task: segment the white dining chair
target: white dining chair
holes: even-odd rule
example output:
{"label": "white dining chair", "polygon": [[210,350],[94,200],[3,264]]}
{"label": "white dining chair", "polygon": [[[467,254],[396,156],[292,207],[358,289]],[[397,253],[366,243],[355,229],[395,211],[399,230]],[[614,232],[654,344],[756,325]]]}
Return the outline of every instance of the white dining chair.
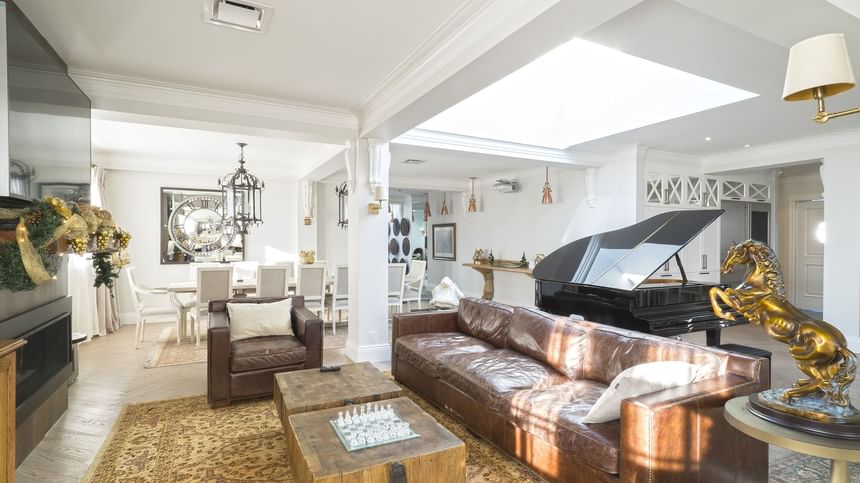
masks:
{"label": "white dining chair", "polygon": [[168,293],[166,289],[153,289],[140,287],[135,281],[134,276],[135,266],[129,266],[124,269],[127,281],[131,291],[131,298],[138,316],[136,324],[135,343],[135,349],[138,349],[140,345],[144,340],[145,325],[149,317],[160,312],[159,308],[146,306],[146,302],[140,297],[146,295],[164,295]]}
{"label": "white dining chair", "polygon": [[233,281],[234,283],[253,280],[256,276],[259,263],[255,261],[242,261],[238,262],[229,263],[233,270]]}
{"label": "white dining chair", "polygon": [[336,334],[336,324],[342,320],[342,310],[348,310],[348,265],[338,265],[335,270],[332,293],[327,300],[327,304],[332,324],[332,328],[333,334]]}
{"label": "white dining chair", "polygon": [[208,321],[208,304],[210,300],[226,300],[232,298],[232,289],[233,283],[232,268],[229,266],[221,266],[217,267],[202,267],[198,269],[197,276],[196,304],[193,316],[196,334],[196,345],[200,345],[200,335],[204,318]]}
{"label": "white dining chair", "polygon": [[189,315],[190,311],[196,307],[196,296],[192,295],[189,299],[182,300],[177,292],[170,292],[169,297],[172,305],[176,311],[176,335],[177,345],[181,344],[181,340],[189,321]]}
{"label": "white dining chair", "polygon": [[404,291],[404,296],[403,300],[407,305],[407,307],[410,311],[412,302],[417,302],[419,311],[422,307],[422,296],[424,287],[426,267],[427,261],[411,260],[411,268],[409,273],[406,277]]}
{"label": "white dining chair", "polygon": [[388,302],[389,310],[396,313],[401,313],[404,299],[404,292],[406,269],[406,263],[389,263],[388,268]]}
{"label": "white dining chair", "polygon": [[288,293],[295,293],[296,271],[295,269],[296,265],[293,261],[280,261],[272,264],[278,266],[283,266],[287,267],[287,273]]}
{"label": "white dining chair", "polygon": [[256,297],[284,297],[287,295],[289,283],[289,267],[282,265],[258,265],[256,273]]}
{"label": "white dining chair", "polygon": [[189,276],[191,281],[196,283],[198,270],[205,267],[220,267],[225,266],[218,262],[193,262],[189,264]]}
{"label": "white dining chair", "polygon": [[326,279],[327,275],[326,270],[326,266],[321,264],[316,264],[304,265],[299,265],[298,272],[296,294],[304,297],[304,304],[307,309],[316,312],[322,319],[324,310]]}

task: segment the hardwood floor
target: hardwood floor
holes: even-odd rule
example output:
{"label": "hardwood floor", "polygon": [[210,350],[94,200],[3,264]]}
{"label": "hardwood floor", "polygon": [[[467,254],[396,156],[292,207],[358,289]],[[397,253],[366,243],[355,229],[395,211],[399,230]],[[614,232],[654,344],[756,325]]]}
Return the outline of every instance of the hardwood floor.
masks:
{"label": "hardwood floor", "polygon": [[[138,351],[133,348],[134,326],[124,327],[116,334],[96,339],[80,347],[80,377],[70,388],[69,408],[44,439],[16,471],[18,482],[51,482],[60,483],[80,481],[109,433],[120,411],[122,404],[204,394],[206,390],[206,364],[191,364],[144,370],[143,365],[156,343],[157,336],[165,325],[158,324],[148,327],[146,340]],[[724,330],[723,343],[735,343],[767,349],[774,353],[772,377],[774,386],[787,386],[800,375],[783,345],[767,337],[759,327],[744,326]],[[348,362],[341,349],[329,349],[324,354],[324,364],[342,364]],[[788,453],[785,449],[771,448],[771,461]],[[860,401],[860,384],[855,384],[851,392],[853,401]],[[693,334],[684,338],[699,343],[704,343],[704,334]],[[381,364],[379,369],[388,370],[388,364]]]}

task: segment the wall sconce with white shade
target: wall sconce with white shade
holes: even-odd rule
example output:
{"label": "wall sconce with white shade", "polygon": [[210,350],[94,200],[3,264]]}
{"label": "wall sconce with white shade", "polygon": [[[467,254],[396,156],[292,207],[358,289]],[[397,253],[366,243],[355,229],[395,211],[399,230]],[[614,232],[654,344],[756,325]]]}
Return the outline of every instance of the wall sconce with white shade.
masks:
{"label": "wall sconce with white shade", "polygon": [[816,123],[824,123],[831,119],[851,114],[860,113],[860,107],[831,113],[826,112],[824,98],[844,92],[854,87],[855,82],[844,34],[840,33],[831,33],[810,38],[793,45],[790,50],[783,95],[785,101],[817,100],[817,112],[813,118]]}

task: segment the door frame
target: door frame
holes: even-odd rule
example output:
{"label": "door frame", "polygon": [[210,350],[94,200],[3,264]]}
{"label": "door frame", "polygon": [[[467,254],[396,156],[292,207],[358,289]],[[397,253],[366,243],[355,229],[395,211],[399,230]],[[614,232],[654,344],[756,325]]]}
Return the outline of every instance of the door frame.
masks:
{"label": "door frame", "polygon": [[793,235],[797,227],[796,218],[798,211],[798,204],[804,202],[821,201],[824,208],[826,209],[826,203],[821,194],[798,194],[789,197],[789,215],[788,240],[784,241],[788,243],[787,251],[790,255],[791,259],[788,265],[788,272],[790,285],[789,290],[792,305],[797,302],[797,290],[798,286],[797,279],[797,256],[798,244],[793,239]]}

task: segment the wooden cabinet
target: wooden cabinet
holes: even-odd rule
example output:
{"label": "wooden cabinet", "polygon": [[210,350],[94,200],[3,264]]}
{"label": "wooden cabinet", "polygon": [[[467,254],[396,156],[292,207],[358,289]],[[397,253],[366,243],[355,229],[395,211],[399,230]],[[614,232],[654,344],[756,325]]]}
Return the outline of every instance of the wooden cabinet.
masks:
{"label": "wooden cabinet", "polygon": [[718,208],[721,197],[720,183],[717,178],[699,175],[684,175],[667,173],[651,172],[646,176],[645,197],[645,205],[684,208]]}
{"label": "wooden cabinet", "polygon": [[26,340],[2,340],[0,344],[0,416],[2,420],[0,424],[0,459],[2,459],[2,477],[0,481],[9,482],[15,482],[16,451],[16,351],[26,344]]}
{"label": "wooden cabinet", "polygon": [[725,200],[743,201],[772,202],[772,190],[770,184],[757,182],[749,182],[727,179],[722,179],[720,183],[720,199]]}
{"label": "wooden cabinet", "polygon": [[[718,283],[720,278],[719,267],[721,261],[719,252],[720,238],[719,219],[708,227],[678,253],[689,281],[694,281]],[[666,278],[681,279],[681,271],[676,261],[673,257],[654,273],[653,278]],[[644,219],[675,209],[670,207],[663,207],[649,206],[644,209]]]}

